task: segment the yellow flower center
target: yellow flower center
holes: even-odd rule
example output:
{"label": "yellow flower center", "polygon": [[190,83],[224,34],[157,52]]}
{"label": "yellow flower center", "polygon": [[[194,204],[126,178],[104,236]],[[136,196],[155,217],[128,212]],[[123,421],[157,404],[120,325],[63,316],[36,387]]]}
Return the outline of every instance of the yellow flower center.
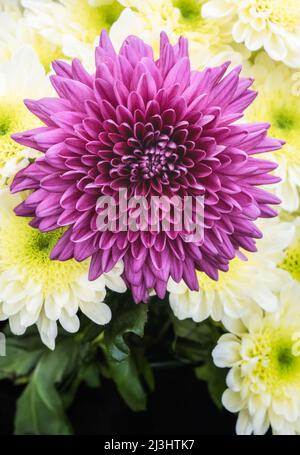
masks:
{"label": "yellow flower center", "polygon": [[294,279],[300,282],[300,237],[295,243],[286,250],[285,255],[285,256],[282,262],[279,266],[282,269],[290,273]]}
{"label": "yellow flower center", "polygon": [[274,153],[278,155],[284,155],[287,160],[290,164],[300,165],[300,139],[299,135],[300,125],[300,101],[294,97],[294,104],[289,105],[287,104],[276,103],[272,111],[272,117],[270,117],[272,124],[270,134],[274,137],[282,139],[286,141],[286,145],[280,150]]}
{"label": "yellow flower center", "polygon": [[11,215],[3,217],[1,221],[0,238],[0,271],[4,271],[17,268],[23,275],[24,282],[31,280],[38,284],[41,284],[44,297],[53,293],[61,291],[66,288],[80,276],[88,271],[88,262],[79,263],[74,260],[70,260],[65,262],[50,260],[50,254],[56,243],[63,233],[65,229],[60,229],[47,233],[42,233],[38,230],[32,228],[28,225],[29,219],[16,217],[13,213]]}
{"label": "yellow flower center", "polygon": [[243,261],[236,257],[230,262],[229,267],[229,271],[225,272],[219,271],[219,277],[218,281],[213,280],[207,276],[204,272],[197,272],[197,276],[200,288],[203,291],[220,291],[223,289],[235,280],[239,274],[243,265]]}
{"label": "yellow flower center", "polygon": [[8,160],[19,157],[21,151],[25,148],[11,139],[11,134],[17,132],[37,127],[41,125],[41,122],[29,112],[22,102],[16,102],[2,97],[0,100],[0,174],[3,167],[4,167]]}
{"label": "yellow flower center", "polygon": [[268,325],[261,328],[259,332],[248,336],[252,342],[251,347],[248,353],[248,357],[258,359],[254,369],[251,375],[257,378],[266,386],[269,393],[280,396],[285,387],[295,386],[300,388],[300,359],[298,346],[299,344],[299,334],[295,327],[286,327],[283,329],[276,329]]}
{"label": "yellow flower center", "polygon": [[200,0],[173,0],[173,6],[179,9],[181,14],[181,16],[184,20],[188,21],[189,20],[193,20],[201,18],[201,7],[204,1]]}
{"label": "yellow flower center", "polygon": [[265,14],[269,14],[269,20],[274,23],[290,31],[295,31],[295,29],[299,28],[300,22],[300,4],[299,0],[256,0],[256,11]]}
{"label": "yellow flower center", "polygon": [[221,32],[215,21],[205,21],[201,14],[201,9],[205,0],[172,0],[173,6],[178,9],[179,15],[175,13],[176,10],[171,11],[171,7],[165,19],[167,23],[171,20],[173,29],[177,34],[186,36],[188,39],[197,41],[203,43],[208,43],[208,35],[209,37],[209,44],[212,45],[226,38],[220,35]]}
{"label": "yellow flower center", "polygon": [[111,4],[94,7],[90,5],[87,0],[67,0],[66,4],[69,4],[71,16],[71,20],[76,24],[76,23],[80,25],[79,39],[85,42],[92,43],[99,34],[103,28],[109,29],[113,23],[117,20],[123,8],[116,0]]}
{"label": "yellow flower center", "polygon": [[292,165],[296,165],[300,166],[300,137],[299,133],[300,129],[300,97],[294,96],[291,92],[291,86],[285,84],[283,88],[272,91],[269,95],[262,91],[248,112],[248,118],[254,121],[270,121],[271,125],[270,136],[287,142],[280,150],[273,152],[274,156],[280,157],[284,156],[288,163]]}

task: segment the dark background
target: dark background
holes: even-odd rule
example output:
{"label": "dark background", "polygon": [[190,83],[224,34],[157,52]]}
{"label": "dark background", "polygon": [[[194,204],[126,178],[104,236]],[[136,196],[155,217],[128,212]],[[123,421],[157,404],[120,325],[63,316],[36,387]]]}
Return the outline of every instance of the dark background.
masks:
{"label": "dark background", "polygon": [[[149,395],[147,412],[135,413],[129,410],[120,397],[112,381],[104,380],[101,389],[90,389],[83,384],[79,389],[75,400],[68,413],[76,434],[81,435],[140,435],[161,435],[165,434],[180,435],[188,434],[207,435],[233,435],[236,417],[225,411],[218,410],[211,400],[205,383],[196,379],[192,368],[186,367],[182,368],[155,371],[156,391]],[[16,400],[23,387],[16,387],[6,380],[0,383],[0,434],[5,435],[13,433],[13,422]]]}

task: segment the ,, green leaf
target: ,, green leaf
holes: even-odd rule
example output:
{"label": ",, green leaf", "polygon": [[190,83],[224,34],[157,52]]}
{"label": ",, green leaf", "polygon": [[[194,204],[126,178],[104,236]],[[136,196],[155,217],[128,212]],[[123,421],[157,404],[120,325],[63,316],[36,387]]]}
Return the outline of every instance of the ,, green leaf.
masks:
{"label": ",, green leaf", "polygon": [[89,387],[94,388],[100,387],[101,383],[101,372],[100,367],[96,361],[88,363],[82,366],[80,372],[80,377]]}
{"label": ",, green leaf", "polygon": [[213,401],[219,409],[222,409],[222,395],[226,388],[226,380],[227,370],[217,368],[213,363],[211,359],[210,361],[203,365],[195,369],[195,372],[198,379],[202,380],[207,382],[208,389]]}
{"label": ",, green leaf", "polygon": [[112,319],[105,330],[104,338],[107,349],[113,359],[119,361],[126,359],[130,352],[129,348],[124,338],[125,335],[131,333],[141,337],[144,335],[144,329],[147,319],[148,306],[144,304],[135,305],[132,301],[123,300],[119,301],[115,300],[110,305],[112,312]]}
{"label": ",, green leaf", "polygon": [[17,403],[17,409],[15,421],[15,434],[26,434],[45,435],[49,434],[62,435],[72,434],[71,426],[66,416],[63,402],[57,388],[69,374],[73,372],[77,365],[77,361],[79,353],[79,346],[70,339],[64,339],[60,342],[58,342],[55,351],[46,351],[41,357],[32,375],[28,384]]}
{"label": ",, green leaf", "polygon": [[116,301],[112,302],[111,307],[113,316],[111,322],[106,328],[104,334],[104,341],[102,348],[105,355],[110,375],[114,381],[120,394],[131,409],[135,411],[140,411],[145,409],[146,405],[146,395],[140,379],[140,373],[134,355],[132,355],[130,344],[126,336],[131,336],[142,337],[144,334],[144,329],[147,319],[147,306],[142,304],[136,306],[131,299],[122,301]]}
{"label": ",, green leaf", "polygon": [[147,358],[143,351],[140,349],[136,349],[133,354],[134,354],[135,359],[138,370],[141,376],[142,376],[150,391],[154,391],[155,387],[155,380],[153,370],[150,363]]}
{"label": ",, green leaf", "polygon": [[107,359],[112,379],[113,379],[120,394],[124,400],[133,411],[143,411],[146,407],[146,403],[147,399],[146,394],[141,382],[136,364],[132,356],[128,356],[127,358],[119,362],[109,358]]}
{"label": ",, green leaf", "polygon": [[27,336],[18,338],[10,336],[6,336],[6,355],[0,358],[0,379],[10,379],[14,381],[29,375],[36,365],[46,349],[41,343],[39,338],[35,336]]}
{"label": ",, green leaf", "polygon": [[173,318],[173,326],[175,335],[175,339],[173,343],[173,349],[175,353],[181,360],[196,363],[206,361],[210,358],[211,352],[219,336],[219,333],[212,323],[207,321],[199,323],[194,322],[192,319],[188,319],[181,321],[174,317]]}

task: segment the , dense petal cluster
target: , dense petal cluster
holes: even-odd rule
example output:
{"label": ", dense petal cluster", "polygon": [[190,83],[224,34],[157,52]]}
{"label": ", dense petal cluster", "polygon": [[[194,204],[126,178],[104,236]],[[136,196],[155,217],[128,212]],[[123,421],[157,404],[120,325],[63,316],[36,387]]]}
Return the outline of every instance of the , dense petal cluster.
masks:
{"label": ", dense petal cluster", "polygon": [[229,59],[235,65],[241,64],[251,54],[244,46],[232,42],[231,31],[231,21],[223,21],[221,25],[219,21],[207,20],[201,15],[201,7],[205,0],[118,0],[125,8],[111,28],[110,36],[114,45],[119,48],[133,28],[138,36],[153,47],[154,53],[158,54],[160,46],[160,33],[163,29],[168,35],[171,42],[176,42],[180,36],[184,35],[189,41],[190,57],[193,68],[202,69],[206,66],[216,66]]}
{"label": ", dense petal cluster", "polygon": [[[294,242],[295,232],[295,226],[291,223],[283,222],[278,219],[258,222],[258,226],[265,236],[257,242],[257,254],[244,254],[243,258],[238,257],[231,261],[228,273],[221,272],[217,283],[198,271],[197,275],[200,288],[199,292],[191,291],[184,282],[176,283],[171,279],[168,285],[168,289],[170,293],[170,305],[176,316],[181,320],[191,318],[196,322],[200,322],[210,317],[216,321],[226,320],[228,317],[237,319],[252,311],[253,307],[257,305],[266,311],[271,312],[277,311],[279,304],[277,294],[289,279],[290,263],[285,259],[287,254],[285,250]],[[282,263],[282,268],[277,266]]]}
{"label": ", dense petal cluster", "polygon": [[300,201],[299,195],[300,177],[300,137],[299,133],[300,127],[300,74],[288,68],[280,63],[276,63],[271,60],[264,54],[259,54],[255,60],[254,64],[249,71],[255,78],[255,87],[259,92],[260,95],[246,113],[246,117],[248,121],[269,119],[272,126],[270,132],[274,137],[279,137],[286,141],[285,146],[280,150],[271,156],[279,165],[275,172],[281,179],[280,183],[274,187],[275,194],[281,199],[281,206],[285,211],[293,212],[299,209]]}
{"label": ", dense petal cluster", "polygon": [[222,20],[230,18],[232,22],[232,35],[234,40],[238,43],[245,43],[246,47],[252,52],[263,48],[273,60],[280,61],[291,67],[296,68],[300,68],[300,50],[299,46],[300,34],[300,4],[298,0],[260,0],[210,0],[202,7],[202,13],[205,18],[218,19]]}
{"label": ", dense petal cluster", "polygon": [[232,324],[228,327],[231,333],[222,336],[213,352],[214,363],[221,368],[230,368],[227,378],[228,389],[223,393],[223,404],[230,412],[239,412],[236,430],[238,434],[265,434],[271,425],[274,434],[287,435],[300,434],[300,322],[299,303],[300,293],[294,287],[287,286],[282,289],[280,298],[281,309],[273,314],[266,314],[261,311],[254,311],[237,323]]}
{"label": ", dense petal cluster", "polygon": [[0,193],[0,320],[8,319],[13,333],[17,335],[23,334],[28,326],[37,324],[42,340],[50,349],[54,349],[58,321],[66,331],[73,333],[79,331],[79,319],[77,315],[79,309],[88,317],[96,323],[104,325],[111,320],[111,309],[103,302],[106,295],[105,285],[117,292],[123,292],[127,289],[121,277],[123,268],[122,264],[118,264],[109,274],[104,274],[91,284],[88,279],[89,261],[79,263],[73,260],[64,262],[52,261],[49,256],[52,249],[63,230],[46,233],[42,233],[31,228],[25,218],[17,218],[12,208],[22,199],[17,196],[12,196],[5,190]]}
{"label": ", dense petal cluster", "polygon": [[20,11],[20,0],[10,0],[9,2],[6,0],[0,0],[0,12],[6,12],[12,14],[16,14],[18,15]]}
{"label": ", dense petal cluster", "polygon": [[92,67],[91,60],[94,43],[97,39],[102,28],[109,29],[111,25],[119,16],[123,8],[121,4],[116,0],[22,0],[22,5],[24,8],[24,18],[29,29],[37,33],[40,39],[36,41],[35,47],[42,46],[41,52],[43,55],[47,48],[65,55],[69,57],[76,57],[81,59],[87,65]]}
{"label": ", dense petal cluster", "polygon": [[117,18],[123,7],[114,0],[99,0],[95,1],[83,0],[61,0],[57,1],[49,0],[22,0],[22,4],[25,9],[25,15],[30,25],[38,30],[46,37],[59,45],[63,42],[64,36],[68,35],[77,37],[80,41],[93,43],[99,32],[102,27],[111,25]]}
{"label": ", dense petal cluster", "polygon": [[[248,251],[256,251],[255,240],[262,235],[253,222],[259,217],[273,217],[276,212],[268,206],[278,202],[277,198],[256,186],[275,183],[279,179],[268,173],[277,167],[274,163],[259,159],[253,155],[282,148],[282,142],[267,137],[268,123],[246,124],[236,122],[257,95],[249,89],[253,80],[240,77],[240,67],[226,75],[228,64],[201,72],[190,70],[187,39],[181,38],[178,45],[172,47],[166,35],[162,33],[160,59],[155,61],[150,47],[136,37],[128,37],[117,56],[107,36],[103,31],[96,53],[96,75],[90,76],[77,59],[70,65],[63,62],[54,62],[56,74],[50,78],[60,98],[26,102],[28,108],[46,123],[44,127],[13,135],[17,142],[43,152],[43,156],[16,175],[12,187],[13,192],[30,189],[34,191],[15,211],[20,216],[33,217],[32,226],[43,231],[50,231],[64,226],[68,228],[53,250],[51,258],[62,260],[73,258],[80,261],[92,256],[90,275],[91,281],[110,270],[120,259],[124,259],[126,281],[130,286],[136,302],[147,301],[149,290],[154,289],[161,298],[165,295],[169,276],[177,282],[183,279],[191,290],[199,290],[196,268],[214,279],[218,279],[218,270],[227,271],[229,262],[241,247]],[[99,230],[97,221],[102,209],[97,206],[98,198],[103,195],[117,199],[119,191],[126,188],[128,197],[143,196],[148,200],[153,196],[204,198],[204,240],[186,241],[186,232],[177,230],[111,232]]]}
{"label": ", dense petal cluster", "polygon": [[31,27],[22,13],[21,7],[12,13],[6,10],[0,10],[0,62],[3,61],[8,60],[26,44],[32,46],[33,49],[38,56],[45,69],[49,71],[51,62],[55,59],[61,58],[63,56],[61,46],[51,42],[45,38],[36,30]]}
{"label": ", dense petal cluster", "polygon": [[2,0],[0,2],[0,62],[11,57],[12,53],[25,43],[20,41],[23,37],[23,27],[21,32],[17,25],[23,21],[22,12],[19,3],[13,1],[9,2]]}

